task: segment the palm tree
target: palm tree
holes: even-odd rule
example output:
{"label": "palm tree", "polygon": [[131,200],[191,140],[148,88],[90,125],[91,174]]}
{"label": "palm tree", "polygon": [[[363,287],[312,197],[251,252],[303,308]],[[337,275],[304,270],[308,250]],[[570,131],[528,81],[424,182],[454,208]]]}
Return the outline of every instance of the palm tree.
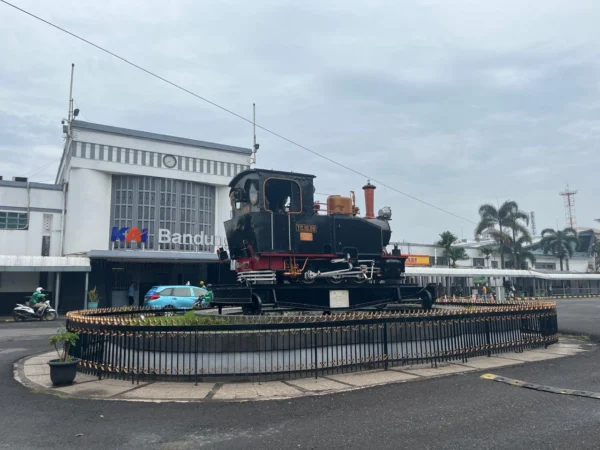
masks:
{"label": "palm tree", "polygon": [[450,257],[451,247],[454,242],[458,239],[456,235],[449,231],[444,232],[439,235],[441,239],[436,242],[436,246],[437,245],[444,248],[444,256],[450,261]]}
{"label": "palm tree", "polygon": [[510,252],[512,256],[515,263],[515,268],[520,269],[524,268],[524,265],[527,260],[529,260],[533,266],[536,260],[535,256],[531,250],[532,246],[526,244],[531,244],[531,238],[527,235],[522,235],[514,241],[510,240],[509,246]]}
{"label": "palm tree", "polygon": [[[505,264],[504,253],[505,255],[505,247],[509,244],[511,237],[515,243],[518,234],[525,234],[529,235],[528,229],[519,222],[521,220],[529,221],[529,216],[518,208],[518,204],[514,201],[506,201],[498,208],[490,204],[481,205],[479,209],[480,221],[475,230],[475,237],[479,236],[485,229],[493,228],[489,233],[500,245],[501,267],[504,268]],[[496,224],[499,230],[495,229]]]}
{"label": "palm tree", "polygon": [[494,247],[493,247],[488,246],[480,248],[480,251],[483,256],[484,255],[485,258],[488,263],[487,262],[487,266],[489,266],[489,260],[491,256],[493,256],[496,250]]}
{"label": "palm tree", "polygon": [[578,243],[578,236],[576,230],[570,227],[563,230],[544,229],[541,234],[542,238],[540,244],[545,254],[551,253],[560,260],[560,270],[563,271],[563,260],[567,258],[567,266],[568,264],[568,259],[572,257]]}

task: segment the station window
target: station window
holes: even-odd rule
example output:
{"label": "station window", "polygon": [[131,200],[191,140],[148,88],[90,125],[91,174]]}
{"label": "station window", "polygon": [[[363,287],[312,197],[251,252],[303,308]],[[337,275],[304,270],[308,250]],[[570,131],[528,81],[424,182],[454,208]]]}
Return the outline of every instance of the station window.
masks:
{"label": "station window", "polygon": [[473,258],[473,266],[476,267],[485,267],[485,259],[483,258]]}
{"label": "station window", "polygon": [[302,210],[302,201],[300,185],[296,181],[288,179],[270,178],[265,181],[264,188],[265,210],[277,213],[285,214],[290,213],[300,213]]}
{"label": "station window", "polygon": [[22,230],[26,230],[28,226],[28,214],[24,213],[8,212],[0,211],[0,229]]}

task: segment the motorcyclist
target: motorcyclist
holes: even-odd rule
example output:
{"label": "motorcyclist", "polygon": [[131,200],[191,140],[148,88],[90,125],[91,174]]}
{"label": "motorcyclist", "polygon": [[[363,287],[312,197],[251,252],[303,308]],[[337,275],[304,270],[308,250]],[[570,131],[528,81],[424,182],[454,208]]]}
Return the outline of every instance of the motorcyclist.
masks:
{"label": "motorcyclist", "polygon": [[45,301],[47,296],[47,292],[41,287],[38,287],[33,293],[30,300],[31,305],[34,310],[35,314],[38,315],[42,313],[45,306]]}
{"label": "motorcyclist", "polygon": [[211,306],[211,303],[213,299],[213,293],[210,289],[206,288],[207,290],[207,292],[204,296],[201,303],[201,307],[203,308],[207,308]]}

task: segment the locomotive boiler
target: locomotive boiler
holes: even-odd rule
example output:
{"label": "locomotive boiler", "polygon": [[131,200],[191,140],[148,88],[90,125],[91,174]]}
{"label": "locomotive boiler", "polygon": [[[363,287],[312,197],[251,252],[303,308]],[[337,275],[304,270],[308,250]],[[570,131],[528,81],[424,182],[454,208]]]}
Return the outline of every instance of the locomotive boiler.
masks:
{"label": "locomotive boiler", "polygon": [[314,175],[258,169],[250,169],[240,173],[229,183],[232,217],[224,223],[230,255],[222,254],[221,259],[230,258],[239,281],[248,284],[287,284],[292,283],[317,284],[321,283],[338,284],[389,283],[400,282],[404,276],[406,256],[402,256],[396,246],[390,254],[385,250],[391,239],[391,208],[385,207],[374,214],[374,186],[369,182],[363,187],[367,212],[361,217],[353,192],[348,197],[335,195],[328,197],[326,203],[315,202]]}

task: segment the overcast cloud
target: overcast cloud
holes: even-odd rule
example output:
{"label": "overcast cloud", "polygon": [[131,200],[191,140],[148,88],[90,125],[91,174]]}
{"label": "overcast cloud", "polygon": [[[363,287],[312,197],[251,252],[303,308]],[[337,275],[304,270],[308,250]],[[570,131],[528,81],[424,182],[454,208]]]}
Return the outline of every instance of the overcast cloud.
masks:
{"label": "overcast cloud", "polygon": [[[15,4],[113,51],[248,118],[256,101],[258,123],[393,187],[476,222],[479,204],[514,199],[527,211],[535,211],[538,230],[565,225],[563,201],[559,194],[567,182],[580,193],[576,196],[578,226],[597,226],[593,219],[600,217],[598,190],[600,123],[599,66],[600,4],[597,0],[563,1],[364,1],[170,1],[13,0]],[[70,65],[76,63],[74,97],[87,121],[247,147],[253,142],[251,125],[147,75],[102,52],[0,3],[0,176],[26,176],[36,181],[53,182],[63,145],[60,120],[66,116]],[[367,180],[259,130],[258,167],[315,173],[317,192],[329,194],[355,190],[363,207],[361,187]],[[431,243],[447,228],[462,237],[472,237],[474,226],[378,185],[375,207],[392,206],[394,240]]]}

